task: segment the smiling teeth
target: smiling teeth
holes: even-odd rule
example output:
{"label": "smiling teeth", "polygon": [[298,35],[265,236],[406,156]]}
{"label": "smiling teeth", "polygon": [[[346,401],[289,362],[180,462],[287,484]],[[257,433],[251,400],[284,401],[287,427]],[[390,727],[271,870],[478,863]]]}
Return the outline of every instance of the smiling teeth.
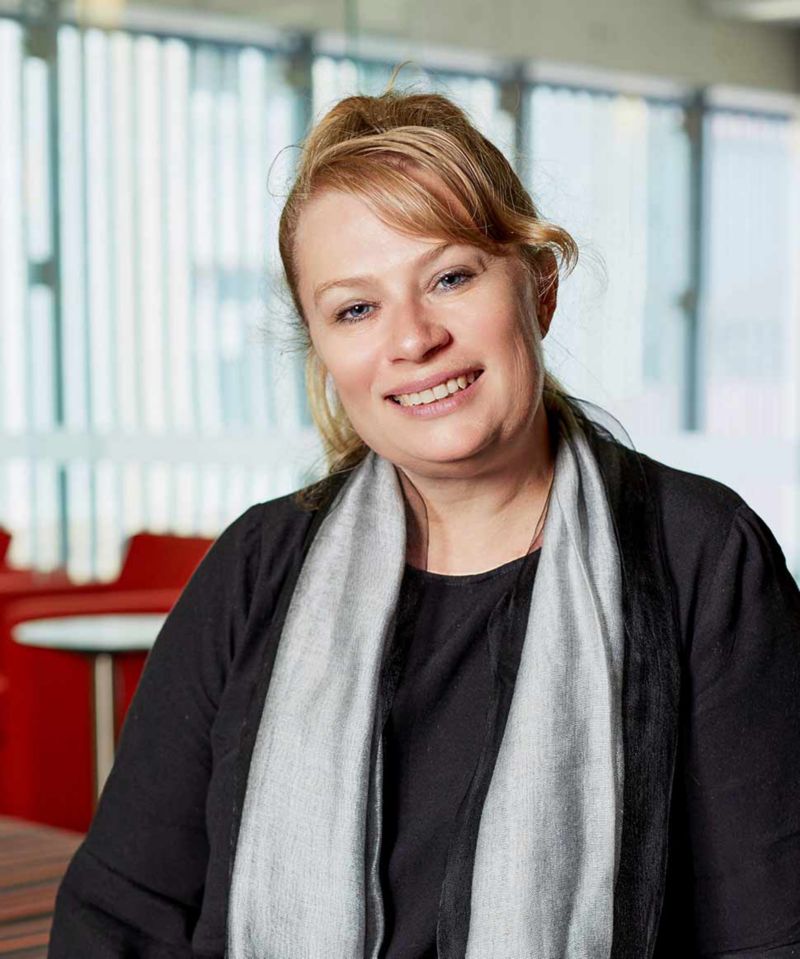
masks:
{"label": "smiling teeth", "polygon": [[477,373],[471,372],[464,375],[449,379],[431,388],[422,391],[396,395],[392,398],[401,405],[408,406],[425,405],[436,401],[465,388],[474,382]]}

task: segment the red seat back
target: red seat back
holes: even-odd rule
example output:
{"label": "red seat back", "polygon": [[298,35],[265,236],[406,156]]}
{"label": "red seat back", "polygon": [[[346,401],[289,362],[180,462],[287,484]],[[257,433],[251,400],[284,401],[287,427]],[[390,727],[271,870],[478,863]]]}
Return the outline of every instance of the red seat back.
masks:
{"label": "red seat back", "polygon": [[130,537],[118,579],[114,584],[114,589],[144,589],[183,588],[214,540],[202,537],[184,536],[139,532]]}
{"label": "red seat back", "polygon": [[8,569],[7,556],[11,540],[11,533],[4,528],[0,526],[0,572],[4,571]]}

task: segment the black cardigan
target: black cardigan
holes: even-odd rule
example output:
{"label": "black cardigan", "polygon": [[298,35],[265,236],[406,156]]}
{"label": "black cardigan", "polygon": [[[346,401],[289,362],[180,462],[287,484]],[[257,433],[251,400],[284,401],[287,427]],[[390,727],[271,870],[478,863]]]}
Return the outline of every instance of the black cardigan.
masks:
{"label": "black cardigan", "polygon": [[[614,959],[706,956],[777,959],[800,956],[800,595],[774,536],[738,495],[719,483],[667,467],[597,437],[594,441],[617,531],[625,588],[626,653],[624,686],[625,800],[621,860],[615,895]],[[88,835],[69,867],[57,899],[49,958],[222,959],[225,949],[228,890],[249,761],[285,611],[304,552],[323,513],[302,511],[289,496],[251,508],[220,536],[171,613],[150,656],[123,731],[118,756]],[[440,917],[447,959],[463,955],[464,911],[444,900]]]}

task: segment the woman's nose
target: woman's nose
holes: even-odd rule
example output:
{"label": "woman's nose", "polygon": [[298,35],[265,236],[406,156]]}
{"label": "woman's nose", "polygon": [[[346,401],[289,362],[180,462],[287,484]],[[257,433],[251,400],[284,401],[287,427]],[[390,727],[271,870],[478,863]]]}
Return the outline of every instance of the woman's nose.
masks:
{"label": "woman's nose", "polygon": [[419,361],[451,342],[452,336],[446,324],[430,310],[417,303],[409,303],[395,309],[390,321],[390,358]]}

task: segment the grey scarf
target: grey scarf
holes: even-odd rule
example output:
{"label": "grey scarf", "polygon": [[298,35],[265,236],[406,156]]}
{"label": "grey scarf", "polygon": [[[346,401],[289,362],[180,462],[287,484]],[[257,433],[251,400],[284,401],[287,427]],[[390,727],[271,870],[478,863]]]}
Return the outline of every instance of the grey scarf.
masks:
{"label": "grey scarf", "polygon": [[[599,959],[610,956],[622,820],[623,766],[621,710],[623,639],[620,565],[611,517],[597,463],[583,434],[562,422],[553,485],[520,665],[503,739],[481,815],[473,873],[466,959]],[[391,636],[406,554],[404,501],[394,466],[372,452],[348,479],[320,527],[301,570],[286,617],[250,765],[232,879],[228,918],[229,959],[363,959],[365,950],[366,822],[373,726],[382,662]]]}

